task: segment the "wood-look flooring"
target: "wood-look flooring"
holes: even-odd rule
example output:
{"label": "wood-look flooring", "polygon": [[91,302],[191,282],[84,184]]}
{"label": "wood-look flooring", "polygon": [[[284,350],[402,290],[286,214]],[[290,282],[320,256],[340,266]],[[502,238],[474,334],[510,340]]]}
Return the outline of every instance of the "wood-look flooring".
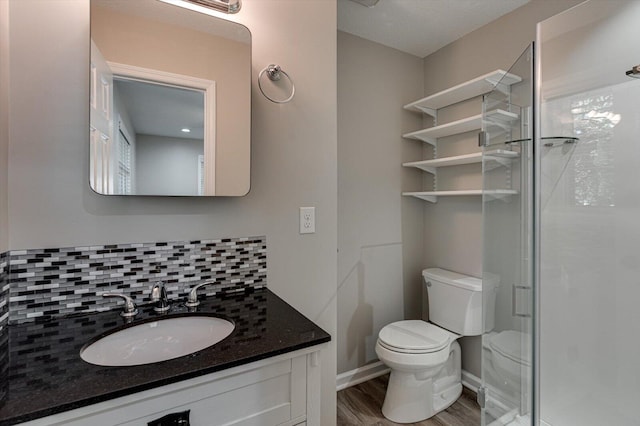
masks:
{"label": "wood-look flooring", "polygon": [[[385,375],[338,392],[337,397],[337,425],[394,425],[398,424],[388,420],[382,415],[381,408],[385,394],[389,375]],[[480,409],[476,401],[476,393],[464,388],[460,398],[450,407],[431,418],[424,421],[411,424],[418,426],[480,426]]]}

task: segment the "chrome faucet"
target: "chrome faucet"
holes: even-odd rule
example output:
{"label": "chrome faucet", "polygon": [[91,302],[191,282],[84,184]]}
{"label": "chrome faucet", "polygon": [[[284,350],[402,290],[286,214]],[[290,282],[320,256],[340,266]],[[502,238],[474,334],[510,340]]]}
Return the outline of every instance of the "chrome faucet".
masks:
{"label": "chrome faucet", "polygon": [[190,307],[195,307],[199,305],[201,303],[198,301],[197,294],[197,290],[206,285],[213,284],[217,283],[215,282],[217,281],[206,281],[208,282],[201,283],[195,286],[191,289],[189,293],[187,303],[186,301],[185,306]]}
{"label": "chrome faucet", "polygon": [[170,305],[168,299],[164,283],[161,281],[155,284],[152,288],[151,296],[151,300],[154,304],[155,302],[154,311],[160,313],[166,312],[170,309]]}
{"label": "chrome faucet", "polygon": [[102,296],[105,297],[118,297],[123,298],[125,303],[124,310],[120,315],[126,318],[131,318],[135,316],[138,312],[135,304],[132,298],[126,295],[118,293],[103,293]]}

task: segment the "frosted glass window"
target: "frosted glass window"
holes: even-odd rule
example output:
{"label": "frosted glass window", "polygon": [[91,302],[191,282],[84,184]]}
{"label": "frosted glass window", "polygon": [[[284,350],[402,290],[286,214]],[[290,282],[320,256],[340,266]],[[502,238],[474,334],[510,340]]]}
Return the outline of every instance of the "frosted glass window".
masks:
{"label": "frosted glass window", "polygon": [[574,184],[573,192],[575,205],[592,206],[615,206],[615,200],[613,148],[614,127],[620,120],[620,115],[613,111],[614,102],[613,95],[608,89],[599,93],[591,93],[571,101],[571,110],[573,117],[575,135],[581,139],[574,154],[573,166],[570,170],[574,177],[568,181]]}

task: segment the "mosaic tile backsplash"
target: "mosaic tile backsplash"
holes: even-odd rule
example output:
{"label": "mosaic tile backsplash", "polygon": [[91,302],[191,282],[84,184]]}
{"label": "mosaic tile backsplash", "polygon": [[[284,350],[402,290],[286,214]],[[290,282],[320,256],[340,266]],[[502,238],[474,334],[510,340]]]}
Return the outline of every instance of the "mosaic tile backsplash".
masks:
{"label": "mosaic tile backsplash", "polygon": [[8,370],[9,366],[8,335],[9,335],[7,326],[9,315],[9,293],[8,270],[8,253],[0,253],[0,407],[3,403],[8,391]]}
{"label": "mosaic tile backsplash", "polygon": [[8,269],[8,253],[0,253],[0,334],[3,330],[6,325],[7,325],[9,317],[9,292]]}
{"label": "mosaic tile backsplash", "polygon": [[[47,317],[119,308],[122,303],[113,299],[107,299],[100,296],[103,292],[121,292],[133,297],[137,305],[150,303],[151,286],[159,281],[163,281],[170,299],[185,298],[192,286],[203,281],[213,281],[217,283],[202,288],[199,294],[206,295],[242,291],[248,288],[266,288],[266,236],[209,240],[124,244],[63,248],[10,251],[7,256],[8,274],[4,273],[9,288],[8,323],[19,323]],[[0,316],[3,311],[0,293]]]}

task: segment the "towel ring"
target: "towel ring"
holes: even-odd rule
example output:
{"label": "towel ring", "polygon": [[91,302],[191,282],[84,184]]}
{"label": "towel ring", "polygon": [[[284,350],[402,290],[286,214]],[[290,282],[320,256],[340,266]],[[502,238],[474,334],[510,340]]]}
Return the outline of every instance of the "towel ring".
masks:
{"label": "towel ring", "polygon": [[[258,85],[260,90],[265,97],[272,102],[279,104],[287,103],[292,100],[295,94],[295,86],[293,80],[279,65],[271,64],[266,67],[259,73],[258,80]],[[273,98],[266,94],[262,87],[261,78],[266,73],[269,80],[274,81],[280,81],[282,74],[290,81],[291,85],[291,92],[290,96],[283,100],[278,100]]]}

